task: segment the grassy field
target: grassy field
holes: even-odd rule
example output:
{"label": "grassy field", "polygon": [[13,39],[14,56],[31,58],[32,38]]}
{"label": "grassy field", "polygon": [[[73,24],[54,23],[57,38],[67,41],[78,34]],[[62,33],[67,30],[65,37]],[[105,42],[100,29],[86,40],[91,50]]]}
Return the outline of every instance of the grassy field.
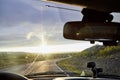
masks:
{"label": "grassy field", "polygon": [[112,72],[112,75],[119,75],[120,73],[120,58],[119,60],[120,56],[120,46],[116,46],[115,48],[115,46],[107,47],[96,45],[81,52],[75,53],[73,53],[71,58],[58,62],[58,65],[65,70],[71,71],[76,73],[80,76],[82,72],[82,76],[84,72],[85,75],[91,75],[91,73],[90,69],[87,68],[87,62],[96,62],[97,66],[98,67],[103,68],[104,72],[103,70],[103,74],[111,74]]}
{"label": "grassy field", "polygon": [[49,60],[54,59],[67,57],[67,54],[48,54],[50,55],[44,54],[31,53],[17,52],[0,52],[0,69],[12,66],[23,64],[30,63],[34,61],[39,61],[48,60],[51,59]]}

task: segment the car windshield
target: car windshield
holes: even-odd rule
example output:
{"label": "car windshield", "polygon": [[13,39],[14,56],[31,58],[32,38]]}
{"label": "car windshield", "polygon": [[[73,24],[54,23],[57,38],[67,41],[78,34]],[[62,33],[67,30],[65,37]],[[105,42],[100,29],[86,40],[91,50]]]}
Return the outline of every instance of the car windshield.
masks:
{"label": "car windshield", "polygon": [[[92,76],[91,68],[87,68],[87,63],[90,62],[95,62],[97,67],[99,68],[103,68],[103,72],[99,73],[102,75],[108,75],[113,77],[116,76],[120,76],[120,53],[119,55],[120,50],[120,46],[104,46],[99,42],[94,43],[96,44],[90,44],[90,42],[88,41],[73,40],[65,39],[63,36],[63,31],[64,25],[66,22],[73,21],[81,21],[83,17],[82,13],[81,12],[83,8],[78,6],[66,5],[68,4],[55,3],[45,2],[41,0],[0,0],[0,72],[8,72],[15,73],[27,76],[29,78],[35,79],[36,78],[41,78],[50,76],[55,77],[59,77],[72,76],[76,77],[83,76]],[[113,22],[120,22],[120,13],[111,13],[114,17]]]}

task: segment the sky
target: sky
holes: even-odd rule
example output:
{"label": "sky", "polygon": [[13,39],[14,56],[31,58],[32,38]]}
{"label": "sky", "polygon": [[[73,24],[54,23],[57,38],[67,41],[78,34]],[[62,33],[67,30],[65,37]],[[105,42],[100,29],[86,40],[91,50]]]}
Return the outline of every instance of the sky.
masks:
{"label": "sky", "polygon": [[45,6],[48,5],[54,6],[67,8],[80,10],[81,12],[82,8],[81,7],[77,7],[73,6],[72,7],[68,5],[55,3],[44,2],[39,0],[0,0],[0,51],[12,51],[39,52],[51,53],[54,52],[60,52],[69,51],[67,52],[74,51],[80,51],[86,48],[93,46],[94,45],[90,45],[89,42],[85,41],[77,41],[65,39],[63,37],[63,28],[64,24],[68,21],[80,21],[82,18],[82,14],[79,12],[59,9],[55,8]]}

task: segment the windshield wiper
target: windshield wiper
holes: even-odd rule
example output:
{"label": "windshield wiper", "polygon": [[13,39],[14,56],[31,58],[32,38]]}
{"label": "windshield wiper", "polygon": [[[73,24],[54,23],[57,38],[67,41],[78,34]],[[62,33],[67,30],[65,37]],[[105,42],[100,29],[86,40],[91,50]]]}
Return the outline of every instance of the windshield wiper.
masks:
{"label": "windshield wiper", "polygon": [[[65,73],[64,72],[60,72],[48,71],[49,72],[37,73],[32,73],[24,76],[26,76],[26,77],[31,79],[36,78],[40,78],[38,79],[45,78],[49,78],[62,77],[67,77]],[[72,72],[65,72],[68,74],[72,77],[72,76],[76,77],[74,76],[80,76],[76,73]]]}
{"label": "windshield wiper", "polygon": [[61,77],[65,77],[67,76],[63,73],[65,72],[56,72],[50,71],[48,72],[38,73],[34,73],[26,75],[25,74],[26,77],[31,79],[36,78],[50,78]]}

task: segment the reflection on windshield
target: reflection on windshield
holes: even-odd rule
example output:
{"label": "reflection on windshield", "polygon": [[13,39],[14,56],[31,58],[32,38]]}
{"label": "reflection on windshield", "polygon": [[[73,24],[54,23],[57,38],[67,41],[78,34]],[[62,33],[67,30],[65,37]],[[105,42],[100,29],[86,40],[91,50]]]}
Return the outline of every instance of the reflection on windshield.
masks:
{"label": "reflection on windshield", "polygon": [[[73,11],[54,8],[48,7],[45,5],[50,5],[54,6],[63,7],[71,9],[76,9],[81,11],[82,9],[78,7],[73,7],[63,4],[56,4],[44,2],[37,0],[1,0],[0,3],[0,29],[1,27],[0,34],[0,71],[12,72],[17,73],[24,75],[28,75],[30,77],[36,74],[38,78],[39,76],[37,75],[45,75],[43,74],[52,75],[59,74],[58,76],[64,77],[65,76],[90,76],[92,75],[91,70],[90,70],[86,67],[87,62],[96,62],[97,66],[98,67],[103,68],[104,72],[100,74],[105,75],[120,76],[120,63],[119,59],[120,55],[119,54],[120,48],[119,46],[115,47],[106,47],[99,45],[101,44],[95,45],[91,45],[87,42],[83,41],[77,41],[67,40],[63,38],[63,25],[68,21],[80,21],[82,18],[82,14],[80,14],[80,12]],[[118,20],[118,18],[114,21]]]}
{"label": "reflection on windshield", "polygon": [[[0,31],[1,35],[0,36],[1,38],[0,43],[0,47],[2,48],[0,51],[12,51],[17,52],[15,51],[34,52],[46,52],[44,53],[53,52],[59,52],[79,51],[91,46],[92,45],[86,45],[87,42],[80,42],[84,44],[82,45],[78,44],[78,41],[73,41],[64,39],[63,36],[63,26],[65,22],[70,21],[77,21],[82,19],[82,14],[79,12],[68,10],[59,9],[55,8],[47,7],[46,5],[60,6],[61,7],[72,8],[72,9],[76,8],[79,10],[81,10],[81,8],[68,6],[69,5],[60,5],[44,2],[40,1],[26,0],[27,1],[21,0],[17,1],[13,0],[10,1],[6,0],[7,1],[2,0],[1,5],[0,4],[2,13],[0,16],[1,18],[0,20],[2,21],[0,24],[1,29]],[[78,47],[82,47],[83,49],[82,49]],[[27,9],[27,13],[26,11]],[[42,49],[39,49],[40,48]],[[57,49],[54,49],[55,48]],[[62,49],[59,49],[60,48]],[[46,49],[48,50],[45,50]]]}

